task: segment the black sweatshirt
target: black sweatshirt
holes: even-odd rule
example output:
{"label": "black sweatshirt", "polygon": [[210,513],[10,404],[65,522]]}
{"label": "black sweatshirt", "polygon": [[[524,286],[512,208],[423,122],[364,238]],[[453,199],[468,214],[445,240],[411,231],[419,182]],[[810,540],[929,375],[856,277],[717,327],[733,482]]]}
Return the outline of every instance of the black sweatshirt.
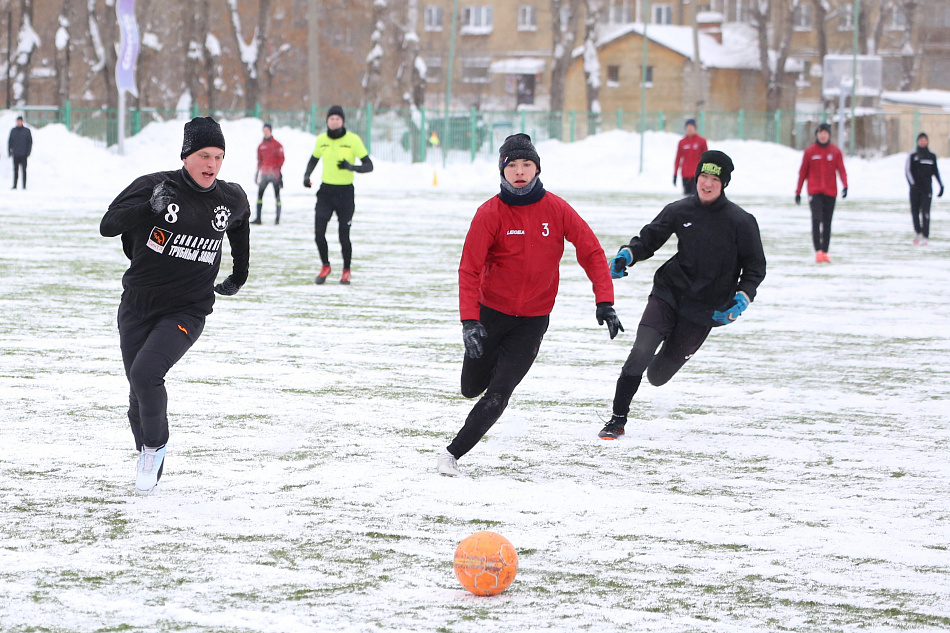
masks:
{"label": "black sweatshirt", "polygon": [[[116,197],[101,220],[100,231],[105,238],[121,235],[124,252],[131,263],[122,280],[124,290],[122,299],[144,318],[179,312],[206,315],[211,313],[215,298],[213,287],[220,267],[223,235],[227,234],[233,258],[232,281],[240,287],[247,281],[249,262],[249,205],[245,192],[239,185],[219,180],[209,190],[202,190],[183,169],[176,171],[159,172],[139,177]],[[178,182],[177,199],[162,212],[154,213],[149,203],[154,185],[166,180]]]}
{"label": "black sweatshirt", "polygon": [[758,226],[754,217],[722,195],[709,206],[702,205],[697,196],[693,195],[670,204],[629,243],[634,263],[649,258],[675,233],[678,239],[677,253],[656,271],[651,294],[673,306],[681,317],[703,325],[719,325],[711,319],[713,311],[729,308],[736,292],[741,291],[754,301],[757,288],[766,275],[766,262]]}
{"label": "black sweatshirt", "polygon": [[939,172],[936,156],[927,149],[918,147],[915,151],[911,152],[907,159],[905,167],[905,176],[910,186],[924,193],[930,193],[932,189],[932,178],[936,177],[938,184],[943,187]]}

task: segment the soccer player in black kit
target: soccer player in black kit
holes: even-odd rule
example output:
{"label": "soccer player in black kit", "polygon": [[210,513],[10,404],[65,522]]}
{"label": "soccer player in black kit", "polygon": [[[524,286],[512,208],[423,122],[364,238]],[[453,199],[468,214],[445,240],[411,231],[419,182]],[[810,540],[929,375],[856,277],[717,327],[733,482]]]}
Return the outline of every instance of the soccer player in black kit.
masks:
{"label": "soccer player in black kit", "polygon": [[[225,140],[219,124],[209,117],[198,117],[185,124],[181,155],[183,169],[140,176],[113,200],[101,221],[100,232],[105,238],[121,235],[123,249],[131,264],[122,279],[123,291],[117,317],[123,363],[130,387],[128,416],[138,455],[136,492],[148,495],[156,486],[163,471],[166,444],[169,436],[164,376],[198,339],[204,328],[206,316],[211,313],[216,293],[234,296],[247,280],[249,265],[249,202],[241,186],[217,179],[225,154]],[[221,283],[215,284],[221,261],[223,235],[229,239],[233,261],[233,272]]]}

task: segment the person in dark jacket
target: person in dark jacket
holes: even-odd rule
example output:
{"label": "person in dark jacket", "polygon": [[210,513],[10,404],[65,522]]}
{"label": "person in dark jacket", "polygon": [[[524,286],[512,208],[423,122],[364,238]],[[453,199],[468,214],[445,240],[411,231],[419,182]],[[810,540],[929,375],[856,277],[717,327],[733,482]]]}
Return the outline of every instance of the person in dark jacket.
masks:
{"label": "person in dark jacket", "polygon": [[284,162],[284,151],[282,145],[272,136],[272,126],[264,123],[263,130],[263,139],[257,150],[257,168],[255,174],[255,183],[259,185],[256,204],[256,215],[251,224],[261,224],[261,215],[263,203],[263,195],[268,185],[272,185],[274,192],[276,204],[275,224],[279,224],[282,206],[280,195],[280,191],[283,186],[281,168]]}
{"label": "person in dark jacket", "polygon": [[12,157],[13,161],[13,185],[12,189],[17,189],[18,175],[22,170],[22,189],[26,189],[27,179],[27,160],[31,153],[33,141],[30,129],[24,126],[23,116],[19,116],[16,120],[16,125],[11,130],[8,141],[8,156]]}
{"label": "person in dark jacket", "polygon": [[607,325],[611,340],[623,329],[613,306],[613,288],[603,249],[590,227],[566,201],[546,191],[540,180],[540,158],[527,133],[509,136],[500,147],[499,166],[501,191],[478,208],[465,239],[459,270],[459,305],[465,351],[461,379],[461,394],[469,399],[484,394],[473,407],[459,433],[438,457],[437,468],[442,475],[459,476],[457,460],[470,451],[502,415],[513,392],[534,363],[556,299],[559,282],[559,266],[566,239],[575,246],[577,259],[594,286],[597,323]]}
{"label": "person in dark jacket", "polygon": [[931,180],[935,177],[940,187],[937,197],[943,197],[944,187],[939,172],[936,156],[928,149],[929,139],[926,133],[922,132],[917,136],[917,149],[908,156],[905,167],[905,176],[910,187],[910,201],[912,218],[915,235],[913,244],[925,245],[929,244],[930,220],[930,213],[933,194]]}
{"label": "person in dark jacket", "polygon": [[754,217],[726,198],[723,190],[729,184],[734,167],[730,157],[714,149],[703,153],[696,168],[697,193],[668,205],[627,244],[621,248],[611,263],[611,277],[626,277],[626,268],[651,257],[674,233],[678,238],[677,253],[656,270],[651,291],[636,334],[636,338],[616,385],[611,419],[599,433],[602,439],[615,439],[624,434],[631,401],[640,386],[644,371],[653,386],[663,386],[696,353],[714,327],[733,323],[755,298],[757,289],[766,275],[766,263],[758,226]]}
{"label": "person in dark jacket", "polygon": [[[219,124],[209,117],[198,117],[185,124],[181,156],[183,167],[179,170],[154,173],[139,177],[117,196],[101,220],[100,231],[105,238],[121,235],[123,249],[131,264],[122,278],[123,291],[118,312],[120,346],[127,379],[130,385],[128,416],[136,448],[140,453],[137,467],[136,490],[143,495],[152,492],[163,472],[165,449],[169,436],[165,375],[199,338],[215,301],[215,293],[234,296],[246,282],[249,268],[249,202],[241,186],[217,179],[225,154],[225,140]],[[223,235],[229,240],[233,262],[233,272],[222,282],[214,285],[221,264]]]}
{"label": "person in dark jacket", "polygon": [[326,233],[327,226],[334,212],[337,214],[339,239],[341,244],[343,267],[339,284],[351,284],[351,273],[352,245],[350,239],[350,230],[355,210],[354,173],[369,173],[375,169],[361,138],[356,134],[346,130],[344,112],[342,106],[334,105],[329,108],[326,119],[327,131],[318,136],[315,147],[306,167],[303,184],[307,189],[312,186],[310,177],[320,158],[324,160],[321,182],[315,207],[315,239],[322,266],[315,279],[316,285],[324,284],[331,271]]}
{"label": "person in dark jacket", "polygon": [[831,226],[837,196],[837,177],[840,177],[842,184],[842,200],[848,197],[848,183],[842,153],[838,147],[830,142],[831,126],[823,121],[816,130],[816,142],[809,146],[804,153],[795,194],[795,204],[801,204],[801,192],[805,181],[808,181],[809,204],[811,209],[813,245],[816,252],[815,263],[831,263],[829,253]]}

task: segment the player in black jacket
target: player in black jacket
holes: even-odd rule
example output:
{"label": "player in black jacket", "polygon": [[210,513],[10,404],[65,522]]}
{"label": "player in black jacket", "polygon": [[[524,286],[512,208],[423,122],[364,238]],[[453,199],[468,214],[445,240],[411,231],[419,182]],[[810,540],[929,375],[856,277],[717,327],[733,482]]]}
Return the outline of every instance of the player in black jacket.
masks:
{"label": "player in black jacket", "polygon": [[[198,117],[185,124],[181,156],[184,168],[176,171],[159,172],[139,177],[114,199],[100,224],[100,233],[107,238],[121,235],[123,249],[131,264],[122,279],[123,291],[118,313],[118,325],[123,362],[130,387],[128,415],[136,447],[140,452],[137,468],[136,490],[145,495],[155,488],[161,476],[168,437],[167,398],[163,377],[201,336],[207,315],[211,313],[215,294],[235,295],[248,278],[249,254],[249,202],[241,186],[216,179],[224,158],[225,141],[219,125],[209,117]],[[233,272],[222,283],[214,284],[221,262],[223,235],[228,235],[233,261]]]}
{"label": "player in black jacket", "polygon": [[656,386],[664,385],[700,347],[713,327],[733,323],[755,297],[757,288],[765,277],[766,263],[757,222],[754,217],[727,199],[723,192],[731,178],[733,163],[727,155],[718,151],[705,151],[696,168],[697,193],[670,204],[611,260],[611,275],[619,279],[627,274],[626,267],[650,258],[674,233],[678,239],[677,253],[656,271],[652,290],[638,328],[634,345],[623,367],[616,386],[611,419],[598,435],[605,439],[614,439],[623,434],[631,401],[638,389],[645,371],[650,383]]}
{"label": "player in black jacket", "polygon": [[937,197],[941,197],[944,191],[944,187],[940,177],[936,156],[928,150],[929,139],[926,133],[921,132],[917,139],[917,149],[908,156],[905,167],[905,175],[910,187],[910,200],[913,225],[915,233],[914,244],[927,245],[929,241],[931,203],[933,194],[932,189],[932,178],[935,176],[940,187]]}
{"label": "player in black jacket", "polygon": [[16,125],[11,130],[8,140],[8,156],[12,157],[13,161],[13,173],[14,177],[12,190],[17,188],[18,174],[22,171],[22,188],[26,189],[26,180],[27,160],[31,153],[33,141],[30,129],[24,126],[23,117],[19,116],[16,120]]}

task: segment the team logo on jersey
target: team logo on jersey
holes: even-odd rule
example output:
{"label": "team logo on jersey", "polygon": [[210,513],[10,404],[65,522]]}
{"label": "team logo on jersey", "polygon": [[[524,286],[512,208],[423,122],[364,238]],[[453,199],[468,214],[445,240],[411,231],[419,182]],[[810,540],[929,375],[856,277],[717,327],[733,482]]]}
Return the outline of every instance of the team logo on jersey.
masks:
{"label": "team logo on jersey", "polygon": [[230,209],[224,206],[219,206],[215,208],[212,223],[213,228],[218,231],[225,231],[228,227],[229,220],[231,213]]}
{"label": "team logo on jersey", "polygon": [[163,253],[166,246],[171,240],[174,234],[171,232],[156,226],[152,230],[147,245],[151,249],[159,253]]}

